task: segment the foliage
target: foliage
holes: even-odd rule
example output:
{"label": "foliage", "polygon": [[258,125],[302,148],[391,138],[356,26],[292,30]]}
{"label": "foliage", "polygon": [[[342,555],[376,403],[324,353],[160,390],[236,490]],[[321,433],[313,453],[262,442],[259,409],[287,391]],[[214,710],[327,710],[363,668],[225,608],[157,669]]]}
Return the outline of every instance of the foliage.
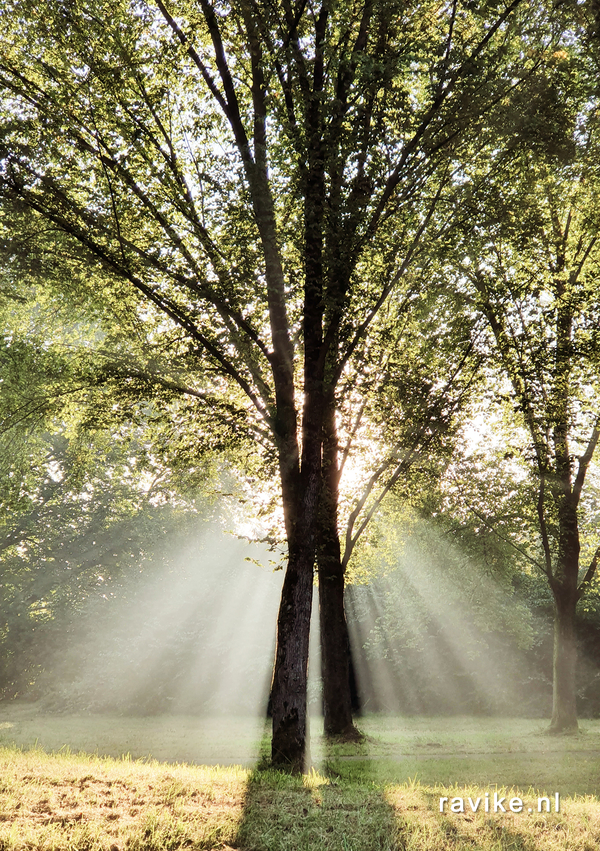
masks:
{"label": "foliage", "polygon": [[41,677],[55,670],[57,656],[76,641],[84,612],[97,600],[124,595],[132,576],[160,556],[156,548],[165,535],[213,514],[209,499],[198,491],[199,484],[221,491],[227,477],[225,457],[214,450],[208,462],[206,446],[195,456],[185,470],[170,462],[169,433],[161,432],[161,403],[173,411],[170,428],[177,424],[174,399],[159,398],[155,388],[121,387],[119,395],[106,372],[106,362],[100,358],[104,329],[71,300],[25,279],[15,299],[10,266],[5,270],[6,296],[0,307],[7,330],[2,339],[2,381],[0,385],[0,557],[2,569],[0,644],[2,648],[0,688],[3,695],[34,694]]}
{"label": "foliage", "polygon": [[[496,382],[502,368],[511,384],[500,389],[531,437],[530,472],[507,492],[493,481],[493,507],[472,498],[484,527],[494,526],[527,563],[540,558],[531,540],[532,493],[537,500],[543,570],[561,580],[561,515],[566,480],[578,499],[597,441],[596,92],[585,40],[566,11],[543,3],[373,3],[291,7],[290,3],[165,4],[51,1],[42,18],[31,3],[9,4],[0,62],[0,165],[6,268],[0,287],[14,330],[3,342],[5,417],[17,467],[7,472],[6,501],[22,519],[7,531],[16,589],[34,562],[55,564],[76,540],[54,541],[52,518],[70,530],[80,510],[78,545],[113,534],[119,513],[135,526],[142,510],[157,528],[164,501],[193,488],[206,474],[206,457],[237,457],[251,473],[251,485],[278,474],[291,568],[282,610],[301,620],[280,620],[278,650],[302,645],[292,683],[305,678],[318,491],[330,468],[327,440],[343,461],[341,508],[347,523],[345,568],[362,536],[365,552],[381,533],[363,534],[391,493],[436,513],[439,481],[448,465],[462,411],[478,381]],[[477,526],[463,533],[466,549],[505,567],[507,552]],[[59,342],[32,324],[32,299],[45,311],[56,309],[65,331]],[[118,446],[106,451],[101,436],[86,444],[89,430],[111,426]],[[136,492],[132,468],[140,481],[155,480],[162,497]],[[522,475],[506,450],[499,464],[509,480]],[[592,497],[581,503],[583,525],[591,529],[596,510]],[[462,464],[476,480],[487,473],[480,458]],[[81,565],[82,577],[97,569],[96,556]],[[37,537],[22,539],[40,518]]]}
{"label": "foliage", "polygon": [[[123,578],[140,570],[167,531],[182,526],[181,509],[165,504],[149,470],[140,469],[131,443],[119,444],[114,437],[96,436],[95,440],[68,440],[62,435],[36,435],[36,442],[20,454],[19,461],[32,464],[30,477],[21,479],[19,497],[15,506],[14,488],[10,488],[6,498],[13,501],[12,510],[4,504],[2,536],[2,592],[1,599],[2,693],[7,696],[31,692],[41,673],[52,671],[57,655],[72,643],[77,622],[90,607],[93,600],[124,593]],[[199,511],[188,503],[185,509],[195,517]]]}
{"label": "foliage", "polygon": [[[490,334],[483,345],[491,369],[493,363],[507,378],[498,391],[488,393],[492,404],[504,400],[512,406],[513,429],[524,429],[528,441],[506,448],[506,458],[522,457],[528,463],[539,545],[539,562],[551,581],[562,582],[567,555],[565,539],[566,513],[579,510],[581,531],[590,566],[598,543],[593,543],[596,524],[594,500],[580,500],[598,439],[600,342],[597,288],[599,258],[597,244],[598,206],[597,95],[593,70],[582,44],[568,37],[553,54],[552,61],[535,78],[533,110],[518,97],[506,100],[503,146],[488,155],[510,163],[513,180],[499,179],[478,187],[478,173],[468,164],[465,168],[463,204],[476,224],[463,231],[457,246],[456,285],[467,301],[486,318]],[[508,405],[502,413],[511,415]]]}
{"label": "foliage", "polygon": [[[139,379],[181,385],[228,422],[231,435],[246,422],[268,459],[284,418],[275,362],[288,357],[277,341],[289,337],[298,387],[302,383],[301,350],[306,318],[302,279],[313,262],[307,251],[310,171],[322,157],[325,201],[321,214],[322,292],[326,323],[317,335],[333,350],[328,370],[333,387],[356,352],[364,363],[375,356],[361,343],[381,305],[402,287],[404,273],[437,235],[443,216],[434,223],[432,214],[450,186],[448,161],[480,127],[479,118],[511,83],[515,64],[523,78],[545,52],[530,45],[531,62],[524,65],[519,39],[531,40],[515,3],[502,12],[495,3],[449,9],[438,17],[435,4],[366,4],[361,16],[344,4],[322,11],[328,38],[317,49],[314,13],[301,14],[286,37],[289,18],[260,3],[242,4],[230,16],[180,3],[181,25],[165,7],[118,5],[105,14],[101,3],[51,4],[43,21],[35,14],[9,14],[2,65],[5,99],[3,188],[6,197],[35,211],[25,249],[28,261],[43,232],[52,249],[93,274],[80,275],[76,289],[101,310],[112,312],[121,343],[141,335],[160,357],[125,355]],[[320,115],[315,112],[316,90],[309,98],[314,51],[324,49]],[[536,5],[526,18],[551,34],[543,6]],[[385,333],[392,335],[396,319],[390,314]],[[120,378],[135,389],[135,377]],[[235,56],[235,75],[226,65]],[[276,238],[278,258],[270,259]]]}

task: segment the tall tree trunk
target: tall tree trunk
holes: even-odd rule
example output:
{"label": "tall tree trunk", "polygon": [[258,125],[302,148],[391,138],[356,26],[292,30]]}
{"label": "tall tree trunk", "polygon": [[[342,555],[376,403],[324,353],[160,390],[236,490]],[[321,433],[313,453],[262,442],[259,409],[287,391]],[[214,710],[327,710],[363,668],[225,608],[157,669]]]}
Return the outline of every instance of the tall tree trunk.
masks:
{"label": "tall tree trunk", "polygon": [[[575,311],[573,293],[563,276],[557,276],[555,281],[558,306],[556,317],[556,342],[552,415],[554,420],[552,432],[556,470],[551,486],[558,519],[558,548],[555,571],[550,580],[555,602],[554,648],[553,655],[553,710],[550,729],[554,733],[578,729],[576,706],[575,673],[577,652],[575,633],[575,615],[578,598],[578,580],[580,549],[578,521],[578,506],[580,490],[579,476],[573,481],[573,461],[569,445],[570,410],[569,393],[571,386],[573,346],[572,340]],[[557,268],[565,269],[564,251],[557,251]]]}
{"label": "tall tree trunk", "polygon": [[575,678],[577,655],[575,628],[575,618],[577,595],[561,586],[554,591],[555,601],[553,669],[553,707],[550,731],[559,732],[576,731],[578,727],[576,705],[576,685]]}
{"label": "tall tree trunk", "polygon": [[570,470],[565,459],[563,464],[557,463],[557,467],[562,475],[555,485],[555,496],[558,513],[559,536],[556,569],[551,582],[555,605],[553,668],[553,708],[550,732],[574,731],[578,729],[576,704],[576,683],[575,678],[577,655],[575,628],[576,607],[579,598],[578,583],[580,545],[578,523],[577,496],[573,494],[570,483]]}
{"label": "tall tree trunk", "polygon": [[[289,555],[279,611],[277,629],[277,645],[271,697],[273,723],[272,764],[293,772],[300,772],[304,770],[306,751],[307,686],[309,643],[318,514],[321,485],[321,454],[323,405],[322,396],[322,382],[309,375],[305,380],[305,400],[302,430],[302,459],[295,500],[291,506],[284,505],[284,514],[295,514],[288,540]],[[280,469],[285,470],[285,464],[280,462]]]}
{"label": "tall tree trunk", "polygon": [[[322,455],[324,403],[323,386],[326,355],[323,338],[323,225],[325,198],[323,123],[321,108],[323,86],[325,75],[323,48],[327,27],[328,9],[324,3],[315,22],[315,53],[312,78],[312,91],[308,97],[304,116],[307,139],[307,164],[303,175],[304,209],[304,293],[303,316],[304,370],[304,400],[302,422],[302,450],[292,535],[288,532],[289,559],[279,612],[276,657],[272,693],[273,728],[272,763],[298,772],[304,768],[306,740],[307,678],[312,590],[320,496],[322,484]],[[285,459],[280,456],[280,469],[285,477]]]}
{"label": "tall tree trunk", "polygon": [[350,645],[344,607],[344,575],[341,563],[337,529],[329,534],[321,528],[319,535],[318,560],[320,627],[321,647],[321,665],[323,685],[324,734],[331,736],[356,736],[356,731],[353,724],[350,684]]}
{"label": "tall tree trunk", "polygon": [[[273,727],[272,748],[272,764],[294,772],[303,772],[305,765],[306,739],[308,655],[313,583],[314,550],[305,544],[300,546],[292,546],[284,580],[277,624],[277,646],[273,681],[271,694]],[[303,530],[307,532],[306,525],[299,523],[297,529],[300,542]],[[308,533],[305,541],[311,537]]]}
{"label": "tall tree trunk", "polygon": [[338,528],[338,494],[339,476],[337,438],[334,405],[329,403],[324,413],[323,430],[323,475],[318,526],[317,562],[318,568],[321,651],[321,663],[323,687],[324,728],[326,735],[356,738],[359,734],[353,724],[350,676],[350,643],[344,605],[344,592],[345,578],[341,558]]}

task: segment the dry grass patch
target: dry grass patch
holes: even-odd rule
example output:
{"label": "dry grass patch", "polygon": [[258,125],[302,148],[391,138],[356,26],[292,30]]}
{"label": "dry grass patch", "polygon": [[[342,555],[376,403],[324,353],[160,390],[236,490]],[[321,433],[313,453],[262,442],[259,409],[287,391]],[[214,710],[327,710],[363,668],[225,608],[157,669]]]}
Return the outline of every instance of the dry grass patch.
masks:
{"label": "dry grass patch", "polygon": [[[501,788],[472,781],[447,785],[421,780],[402,782],[379,772],[380,761],[365,759],[365,744],[356,749],[362,761],[344,762],[339,773],[340,760],[329,762],[329,776],[315,772],[300,778],[275,772],[112,759],[0,748],[0,851],[177,851],[188,848],[198,851],[406,851],[597,851],[600,847],[600,804],[594,796],[565,795],[558,780],[547,793],[554,806],[553,791],[560,792],[560,812],[537,813],[538,791],[525,785]],[[467,798],[493,801],[494,790],[507,801],[519,796],[525,805],[522,813],[471,812]],[[464,799],[466,812],[439,811],[440,797]]]}
{"label": "dry grass patch", "polygon": [[190,847],[201,849],[222,848],[235,837],[243,812],[248,772],[244,769],[164,765],[66,755],[48,755],[39,751],[22,752],[4,749],[0,753],[0,851],[15,851],[22,849],[76,849],[80,851],[112,850],[149,851]]}

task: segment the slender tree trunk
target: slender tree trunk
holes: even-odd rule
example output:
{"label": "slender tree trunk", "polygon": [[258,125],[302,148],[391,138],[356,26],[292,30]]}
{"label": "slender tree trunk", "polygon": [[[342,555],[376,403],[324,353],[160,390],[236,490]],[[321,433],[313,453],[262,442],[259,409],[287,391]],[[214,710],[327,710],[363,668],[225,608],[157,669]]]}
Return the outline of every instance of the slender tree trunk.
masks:
{"label": "slender tree trunk", "polygon": [[[292,535],[288,534],[289,558],[278,618],[277,648],[272,693],[273,726],[272,763],[296,771],[304,770],[306,736],[308,652],[319,503],[322,483],[322,456],[324,403],[323,384],[326,355],[323,338],[323,226],[325,195],[323,124],[321,112],[322,92],[325,73],[323,47],[327,27],[328,9],[322,6],[315,24],[315,54],[312,78],[312,91],[308,97],[304,117],[307,136],[307,161],[304,176],[304,294],[303,317],[304,369],[304,400],[302,422],[302,448],[295,513]],[[285,459],[280,456],[280,469],[285,477]]]}
{"label": "slender tree trunk", "polygon": [[319,515],[317,557],[319,589],[321,660],[323,691],[324,728],[326,735],[356,738],[359,734],[353,724],[350,679],[350,643],[344,605],[344,592],[345,578],[341,558],[338,528],[338,494],[339,474],[334,405],[329,404],[324,414],[323,475]]}
{"label": "slender tree trunk", "polygon": [[288,516],[295,513],[288,539],[289,555],[278,616],[276,657],[271,695],[273,721],[272,764],[293,772],[303,772],[306,754],[307,686],[309,642],[318,513],[321,485],[322,383],[309,377],[304,409],[302,432],[302,461],[297,486],[297,497],[292,506],[284,506],[284,511]]}
{"label": "slender tree trunk", "polygon": [[[271,696],[273,721],[272,758],[273,764],[294,772],[302,772],[305,766],[306,738],[308,656],[313,583],[314,550],[305,545],[298,547],[292,547],[283,586],[277,625],[277,648]],[[298,534],[300,539],[303,524],[298,524]]]}
{"label": "slender tree trunk", "polygon": [[578,727],[576,705],[576,682],[575,678],[577,657],[575,626],[576,607],[579,598],[578,583],[580,545],[579,537],[577,503],[570,488],[567,491],[566,474],[563,474],[562,487],[558,492],[556,501],[558,510],[559,532],[559,541],[557,565],[554,577],[551,583],[555,604],[553,668],[553,709],[550,731],[555,732],[576,731]]}
{"label": "slender tree trunk", "polygon": [[336,530],[329,535],[322,530],[319,537],[318,560],[321,651],[321,665],[323,685],[324,734],[331,736],[356,736],[356,731],[353,725],[350,684],[350,645],[344,607],[344,577],[339,552],[339,541]]}
{"label": "slender tree trunk", "polygon": [[[574,311],[573,294],[563,277],[556,276],[556,290],[558,306],[556,318],[556,341],[553,402],[552,411],[554,422],[552,431],[556,470],[551,486],[558,519],[558,550],[555,570],[550,582],[555,602],[554,648],[553,657],[553,710],[550,728],[552,732],[574,731],[578,728],[576,707],[575,674],[577,652],[575,633],[575,615],[578,598],[578,581],[580,546],[578,522],[579,491],[574,485],[572,473],[573,461],[569,446],[570,398],[573,347],[572,342]],[[565,269],[564,252],[557,251],[557,267]]]}
{"label": "slender tree trunk", "polygon": [[553,661],[553,708],[550,728],[551,732],[561,732],[574,731],[578,729],[576,705],[576,684],[575,679],[577,655],[575,628],[575,617],[577,597],[561,587],[555,594],[554,644]]}

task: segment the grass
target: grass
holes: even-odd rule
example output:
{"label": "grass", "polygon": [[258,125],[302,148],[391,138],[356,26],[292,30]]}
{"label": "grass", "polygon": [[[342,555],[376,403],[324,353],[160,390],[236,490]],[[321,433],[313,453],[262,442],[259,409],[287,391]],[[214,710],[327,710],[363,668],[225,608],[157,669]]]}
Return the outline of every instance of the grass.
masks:
{"label": "grass", "polygon": [[49,755],[39,750],[23,751],[4,749],[0,753],[0,850],[9,851],[20,849],[45,849],[77,851],[106,851],[126,848],[130,851],[154,851],[192,847],[203,848],[224,848],[235,836],[242,816],[248,771],[240,768],[194,767],[66,754]]}
{"label": "grass", "polygon": [[546,723],[535,719],[460,718],[394,718],[374,716],[361,720],[361,726],[368,739],[362,746],[342,745],[326,749],[323,744],[313,748],[313,755],[340,777],[370,776],[379,783],[394,783],[416,778],[425,785],[466,786],[473,784],[487,788],[517,786],[522,789],[533,788],[541,792],[558,791],[563,795],[595,795],[600,789],[600,721],[582,721],[580,734],[572,736],[548,736],[545,732]]}
{"label": "grass", "polygon": [[142,717],[90,713],[70,714],[42,713],[37,705],[29,703],[0,703],[0,744],[13,744],[25,749],[39,746],[48,751],[57,751],[66,745],[72,750],[120,758],[124,753],[135,759],[153,758],[161,761],[195,763],[208,765],[223,764],[254,765],[264,732],[264,722],[256,718],[233,717],[224,722],[222,718],[202,718],[197,716],[165,715]]}
{"label": "grass", "polygon": [[[549,737],[542,734],[542,723],[530,720],[390,718],[376,717],[361,719],[367,740],[359,744],[325,745],[316,723],[312,724],[312,756],[317,767],[301,778],[252,768],[261,745],[250,723],[220,719],[141,719],[72,717],[46,718],[30,707],[0,705],[0,851],[175,851],[181,849],[268,851],[531,851],[593,851],[600,846],[600,804],[596,795],[600,773],[600,722],[586,722],[579,736]],[[524,800],[523,813],[471,811],[466,799],[484,798],[485,793]],[[227,742],[227,752],[247,756],[247,766],[213,766],[189,764],[204,752],[215,757],[217,746]],[[165,760],[99,756],[120,744],[137,744],[144,752]],[[560,792],[560,812],[537,813],[537,797]],[[465,813],[439,812],[441,797],[465,799]],[[71,753],[65,745],[78,750],[83,742],[93,745],[96,755]],[[46,748],[63,748],[56,754],[31,746],[33,733]],[[177,753],[190,761],[177,763]]]}

